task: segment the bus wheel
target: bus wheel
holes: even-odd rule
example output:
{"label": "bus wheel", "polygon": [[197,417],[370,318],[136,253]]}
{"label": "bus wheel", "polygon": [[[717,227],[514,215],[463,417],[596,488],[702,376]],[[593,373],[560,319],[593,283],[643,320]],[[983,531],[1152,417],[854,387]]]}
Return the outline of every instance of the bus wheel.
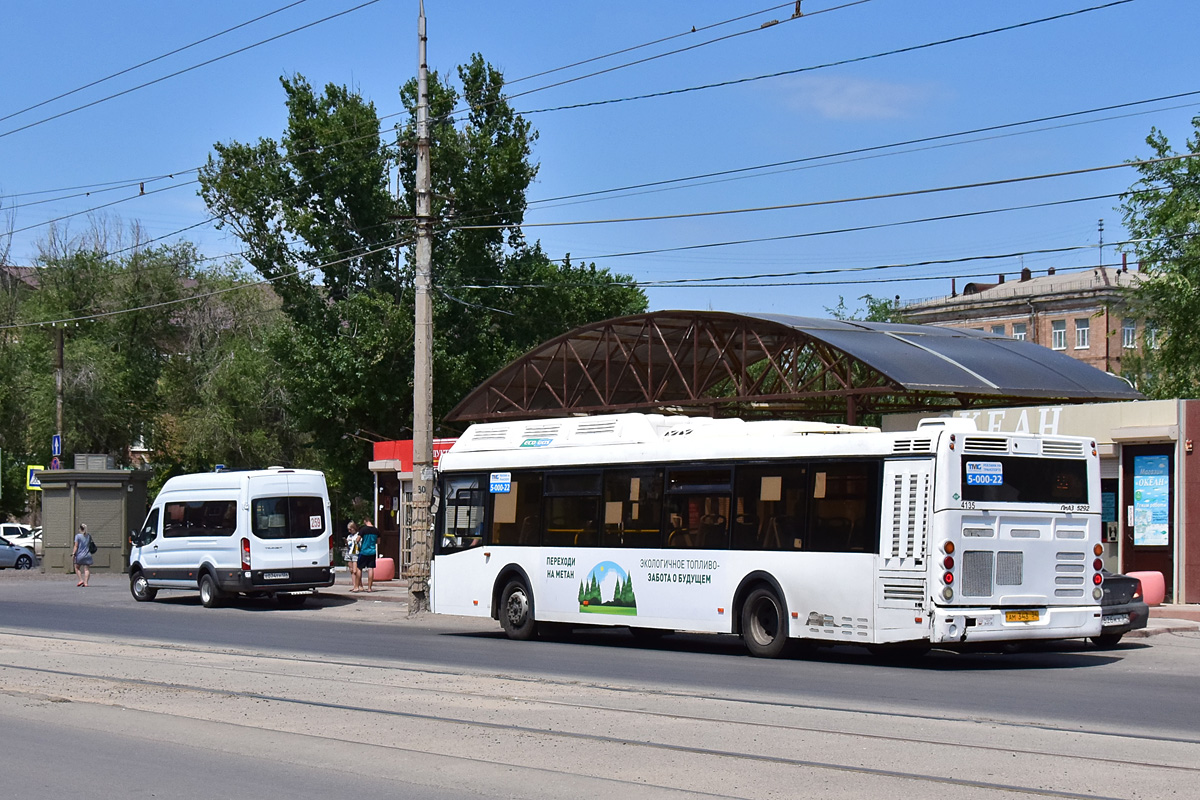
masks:
{"label": "bus wheel", "polygon": [[521,580],[513,580],[505,588],[501,596],[500,619],[503,629],[509,638],[515,640],[530,640],[536,632],[532,594]]}
{"label": "bus wheel", "polygon": [[782,602],[770,588],[760,587],[751,592],[742,608],[741,626],[743,639],[751,655],[758,657],[771,658],[778,657],[788,642],[786,616],[786,611]]}

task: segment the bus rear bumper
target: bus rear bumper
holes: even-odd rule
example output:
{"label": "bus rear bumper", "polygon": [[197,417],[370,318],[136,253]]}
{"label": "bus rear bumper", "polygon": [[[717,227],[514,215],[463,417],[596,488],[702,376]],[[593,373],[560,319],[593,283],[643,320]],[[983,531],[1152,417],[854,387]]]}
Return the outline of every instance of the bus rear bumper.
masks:
{"label": "bus rear bumper", "polygon": [[1099,605],[1088,606],[1048,607],[1020,609],[970,608],[948,608],[935,610],[932,615],[931,643],[999,642],[1004,641],[1085,638],[1099,635],[1101,631],[1102,613]]}

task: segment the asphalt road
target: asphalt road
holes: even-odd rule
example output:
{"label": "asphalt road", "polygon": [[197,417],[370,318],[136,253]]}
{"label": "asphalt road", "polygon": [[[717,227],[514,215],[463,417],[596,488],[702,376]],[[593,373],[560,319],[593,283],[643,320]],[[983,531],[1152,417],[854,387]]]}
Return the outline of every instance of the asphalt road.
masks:
{"label": "asphalt road", "polygon": [[[1200,635],[1158,635],[1103,652],[1081,641],[1019,653],[932,653],[914,662],[888,662],[851,647],[796,653],[775,661],[751,659],[735,638],[678,634],[646,646],[622,630],[575,632],[565,641],[510,642],[493,621],[428,615],[409,620],[403,606],[362,596],[320,596],[299,610],[282,610],[269,601],[241,601],[205,610],[193,593],[161,594],[154,603],[134,603],[121,576],[99,576],[87,590],[69,578],[0,572],[0,681],[13,703],[0,700],[0,725],[20,742],[19,764],[47,749],[85,754],[86,772],[106,785],[118,774],[107,766],[122,753],[139,752],[137,761],[176,763],[171,786],[157,786],[156,797],[195,797],[215,773],[256,784],[269,773],[283,795],[325,797],[342,787],[364,797],[680,796],[702,794],[736,797],[794,796],[799,775],[823,788],[823,796],[859,796],[866,791],[906,797],[1095,796],[1191,796],[1200,772]],[[34,796],[47,788],[89,789],[33,770],[25,787]]]}

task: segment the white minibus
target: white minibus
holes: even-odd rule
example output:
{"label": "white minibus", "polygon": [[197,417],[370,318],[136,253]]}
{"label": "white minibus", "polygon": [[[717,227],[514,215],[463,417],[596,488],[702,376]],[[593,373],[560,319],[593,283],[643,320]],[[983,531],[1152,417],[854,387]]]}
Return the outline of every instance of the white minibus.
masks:
{"label": "white minibus", "polygon": [[283,606],[298,606],[316,589],[335,583],[331,565],[331,514],[325,478],[319,471],[272,468],[264,470],[181,475],[168,480],[157,496],[140,531],[131,532],[130,575],[132,597],[139,601],[152,601],[161,589],[198,590],[204,607],[212,607],[231,594],[274,595]]}

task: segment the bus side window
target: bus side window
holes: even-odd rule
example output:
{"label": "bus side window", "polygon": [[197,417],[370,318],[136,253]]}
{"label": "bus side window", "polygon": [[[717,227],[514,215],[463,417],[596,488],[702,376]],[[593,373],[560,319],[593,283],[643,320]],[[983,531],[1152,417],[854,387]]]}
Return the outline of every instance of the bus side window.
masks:
{"label": "bus side window", "polygon": [[665,546],[671,548],[710,549],[726,549],[729,545],[731,498],[731,470],[727,467],[705,467],[701,468],[672,468],[668,475],[666,510],[668,523]]}
{"label": "bus side window", "polygon": [[812,504],[808,535],[810,542],[805,544],[805,548],[824,552],[876,552],[879,522],[880,466],[879,461],[855,461],[853,462],[822,463],[813,465]]}
{"label": "bus side window", "polygon": [[663,470],[637,468],[633,469],[611,469],[605,471],[603,500],[604,520],[602,544],[608,547],[622,547],[655,548],[660,546],[663,490]]}
{"label": "bus side window", "polygon": [[548,473],[544,478],[545,509],[543,545],[548,546],[569,546],[591,547],[599,545],[601,488],[601,475],[599,471],[594,472]]}
{"label": "bus side window", "polygon": [[809,548],[799,521],[804,519],[807,493],[808,470],[806,466],[792,462],[765,466],[742,467],[738,469],[735,488],[733,530],[733,548],[748,550],[778,550],[789,551]]}
{"label": "bus side window", "polygon": [[496,545],[535,546],[540,544],[542,489],[543,482],[541,473],[513,473],[509,492],[505,494],[492,494],[490,498],[492,505],[492,530],[490,543]]}

